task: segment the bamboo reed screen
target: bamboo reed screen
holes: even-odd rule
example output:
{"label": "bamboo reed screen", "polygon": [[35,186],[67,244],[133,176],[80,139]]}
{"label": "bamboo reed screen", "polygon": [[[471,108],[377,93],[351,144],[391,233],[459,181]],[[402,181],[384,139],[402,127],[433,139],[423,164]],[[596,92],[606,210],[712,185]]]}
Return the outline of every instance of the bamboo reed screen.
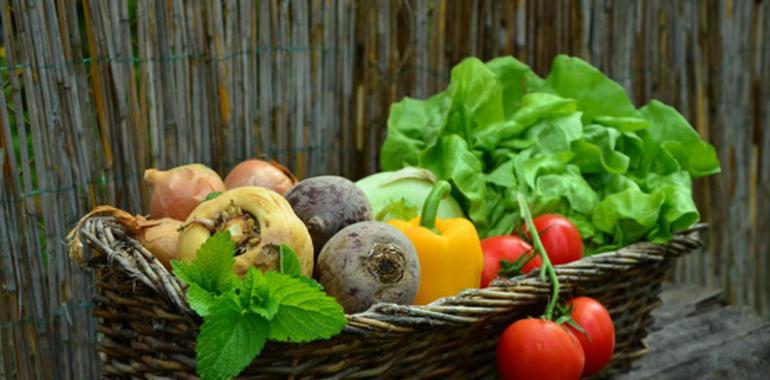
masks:
{"label": "bamboo reed screen", "polygon": [[137,213],[147,209],[148,192],[140,180],[144,169],[202,161],[223,173],[241,159],[262,154],[289,165],[301,177],[331,172],[357,178],[377,170],[378,148],[384,136],[389,105],[403,96],[425,97],[445,87],[451,67],[465,56],[493,57],[510,53],[544,74],[557,52],[581,56],[625,86],[638,106],[655,97],[677,107],[703,136],[717,146],[724,173],[695,183],[703,219],[711,223],[707,252],[689,256],[672,275],[675,280],[725,287],[732,301],[746,303],[770,316],[770,1],[516,0],[416,0],[372,1],[328,0],[194,1],[0,0],[3,95],[0,104],[0,379],[85,379],[97,376],[94,323],[90,315],[91,277],[68,262],[63,241],[66,231],[91,207],[105,202]]}

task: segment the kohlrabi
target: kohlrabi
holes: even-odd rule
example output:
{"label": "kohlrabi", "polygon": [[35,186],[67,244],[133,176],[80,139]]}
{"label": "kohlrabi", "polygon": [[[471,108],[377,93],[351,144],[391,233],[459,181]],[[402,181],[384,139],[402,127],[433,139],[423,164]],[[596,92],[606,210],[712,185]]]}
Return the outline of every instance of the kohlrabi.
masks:
{"label": "kohlrabi", "polygon": [[[383,172],[374,174],[359,180],[356,184],[366,195],[371,204],[375,220],[386,221],[392,219],[400,219],[407,220],[417,216],[424,202],[431,190],[436,180],[435,175],[428,170],[410,167],[406,167],[397,171]],[[447,196],[441,203],[438,212],[438,218],[456,218],[465,216],[459,204],[451,196]]]}

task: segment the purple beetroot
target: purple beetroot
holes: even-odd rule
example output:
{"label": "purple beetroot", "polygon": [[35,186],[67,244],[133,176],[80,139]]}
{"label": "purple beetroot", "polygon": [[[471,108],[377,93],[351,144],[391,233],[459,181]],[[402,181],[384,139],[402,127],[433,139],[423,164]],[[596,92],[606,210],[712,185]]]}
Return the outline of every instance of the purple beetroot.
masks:
{"label": "purple beetroot", "polygon": [[304,179],[288,191],[285,196],[291,205],[296,215],[304,222],[311,236],[316,258],[328,240],[336,233],[345,227],[358,222],[372,219],[372,213],[371,206],[365,194],[352,182],[345,178],[337,176],[319,176]]}
{"label": "purple beetroot", "polygon": [[333,236],[326,244],[318,257],[316,271],[318,279],[328,294],[336,298],[348,314],[363,312],[376,302],[387,302],[401,304],[412,304],[420,283],[420,271],[419,260],[414,246],[401,231],[385,223],[373,221],[364,221],[346,227]]}

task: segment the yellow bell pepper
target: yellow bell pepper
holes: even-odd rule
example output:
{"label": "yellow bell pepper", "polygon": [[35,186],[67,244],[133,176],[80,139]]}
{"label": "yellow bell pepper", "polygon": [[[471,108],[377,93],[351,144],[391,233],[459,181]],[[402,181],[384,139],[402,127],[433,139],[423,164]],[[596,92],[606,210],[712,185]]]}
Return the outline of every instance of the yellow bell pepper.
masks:
{"label": "yellow bell pepper", "polygon": [[404,233],[415,246],[420,261],[420,286],[414,301],[415,305],[424,305],[443,297],[455,295],[463,289],[480,287],[483,264],[483,255],[479,237],[474,225],[465,218],[437,219],[436,215],[440,201],[449,191],[451,187],[447,181],[438,181],[424,203],[421,216],[408,221],[392,220],[387,222]]}

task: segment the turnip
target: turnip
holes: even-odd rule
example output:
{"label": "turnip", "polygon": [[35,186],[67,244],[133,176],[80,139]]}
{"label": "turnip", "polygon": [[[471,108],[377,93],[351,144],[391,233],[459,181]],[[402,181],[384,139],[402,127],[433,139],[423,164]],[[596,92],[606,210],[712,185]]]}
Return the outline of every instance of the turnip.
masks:
{"label": "turnip", "polygon": [[[377,173],[364,178],[355,183],[363,191],[370,202],[375,220],[384,221],[392,219],[409,220],[417,215],[436,181],[435,175],[427,170],[418,168],[408,167],[397,171]],[[450,218],[465,217],[460,205],[452,197],[448,196],[441,201],[438,212],[438,217],[444,219]]]}
{"label": "turnip", "polygon": [[194,209],[187,219],[178,239],[177,250],[180,260],[188,262],[196,260],[199,248],[210,236],[221,231],[229,231],[231,238],[236,244],[235,259],[233,271],[242,277],[251,266],[266,272],[279,269],[279,249],[281,244],[287,244],[297,256],[302,274],[309,276],[313,273],[314,256],[310,235],[301,220],[295,215],[287,201],[275,191],[255,186],[244,186],[226,191],[214,198],[204,202]]}
{"label": "turnip", "polygon": [[316,256],[331,237],[341,229],[351,224],[372,219],[371,207],[364,193],[356,187],[354,183],[345,178],[336,176],[318,176],[303,180],[286,193],[286,197],[296,214],[305,224],[312,238]]}
{"label": "turnip", "polygon": [[318,280],[324,287],[327,293],[336,298],[343,307],[346,313],[355,313],[364,311],[377,302],[388,302],[402,304],[412,304],[420,283],[420,270],[419,261],[415,248],[406,236],[395,228],[382,222],[364,221],[346,227],[333,236],[323,248],[318,258],[317,265]]}

